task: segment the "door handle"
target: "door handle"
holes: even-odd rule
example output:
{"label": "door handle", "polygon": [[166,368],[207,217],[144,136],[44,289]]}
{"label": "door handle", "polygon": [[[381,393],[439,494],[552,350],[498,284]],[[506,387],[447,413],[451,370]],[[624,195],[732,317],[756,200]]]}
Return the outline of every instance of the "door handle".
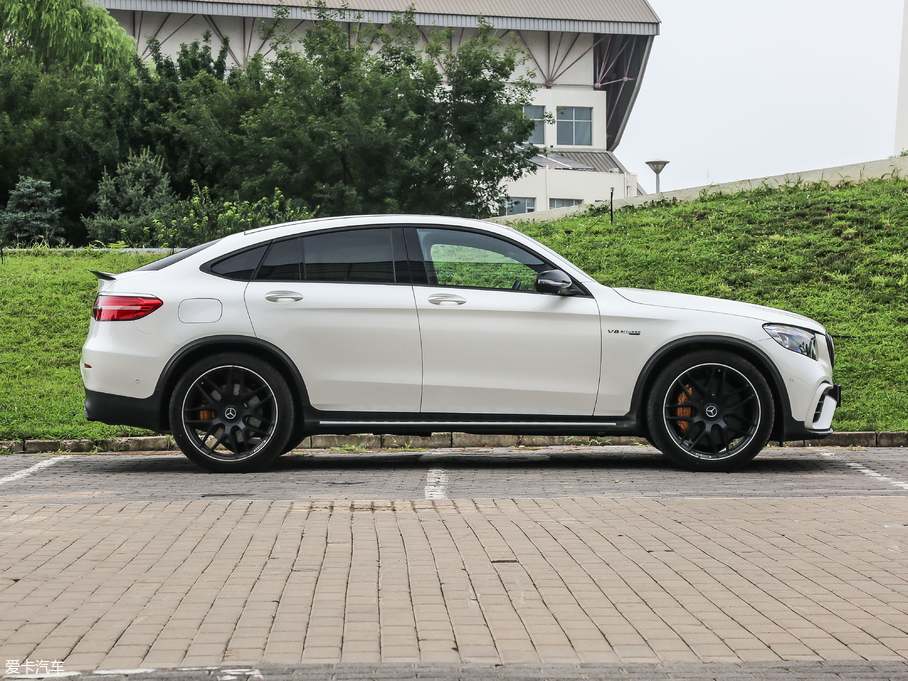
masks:
{"label": "door handle", "polygon": [[466,303],[466,299],[454,294],[433,294],[428,297],[428,302],[437,305],[461,305]]}
{"label": "door handle", "polygon": [[303,299],[303,295],[294,291],[272,291],[265,294],[265,299],[271,302],[294,301],[298,301]]}

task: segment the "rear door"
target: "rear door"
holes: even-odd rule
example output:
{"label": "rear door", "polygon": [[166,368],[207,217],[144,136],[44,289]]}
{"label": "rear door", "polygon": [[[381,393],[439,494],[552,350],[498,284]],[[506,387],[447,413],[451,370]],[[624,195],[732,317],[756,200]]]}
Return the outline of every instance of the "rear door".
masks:
{"label": "rear door", "polygon": [[415,412],[419,410],[422,374],[419,329],[401,228],[373,227],[321,232],[273,242],[245,293],[246,304],[257,336],[284,350],[300,369],[313,407],[326,411]]}

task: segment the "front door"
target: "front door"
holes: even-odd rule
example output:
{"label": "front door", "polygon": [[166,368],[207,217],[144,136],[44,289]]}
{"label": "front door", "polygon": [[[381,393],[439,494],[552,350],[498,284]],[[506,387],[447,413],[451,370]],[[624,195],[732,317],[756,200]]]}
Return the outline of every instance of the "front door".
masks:
{"label": "front door", "polygon": [[593,415],[600,375],[601,335],[598,306],[594,298],[586,295],[566,296],[535,292],[535,275],[551,267],[543,258],[508,240],[468,230],[424,227],[408,234],[409,256],[425,262],[427,284],[414,286],[422,342],[423,364],[422,412],[527,415]]}

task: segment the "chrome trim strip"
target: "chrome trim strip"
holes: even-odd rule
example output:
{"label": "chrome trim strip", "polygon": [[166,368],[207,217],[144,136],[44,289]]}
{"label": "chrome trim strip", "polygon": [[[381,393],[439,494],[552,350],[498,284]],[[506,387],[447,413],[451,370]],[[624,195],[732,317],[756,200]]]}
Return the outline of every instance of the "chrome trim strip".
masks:
{"label": "chrome trim strip", "polygon": [[329,421],[321,420],[318,425],[333,426],[350,426],[372,424],[395,426],[471,426],[565,426],[584,427],[607,426],[611,427],[618,426],[617,422],[588,422],[554,421],[543,422],[529,421],[476,421],[472,422],[422,421]]}

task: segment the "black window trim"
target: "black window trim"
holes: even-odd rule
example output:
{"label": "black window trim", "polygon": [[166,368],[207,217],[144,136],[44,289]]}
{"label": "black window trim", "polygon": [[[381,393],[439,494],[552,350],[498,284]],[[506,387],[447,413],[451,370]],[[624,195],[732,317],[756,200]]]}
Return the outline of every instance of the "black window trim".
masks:
{"label": "black window trim", "polygon": [[[309,283],[359,285],[411,285],[412,277],[411,272],[412,266],[403,266],[398,279],[398,256],[403,256],[403,261],[407,261],[408,250],[405,244],[405,225],[392,223],[388,224],[376,224],[354,225],[342,227],[331,227],[315,230],[298,232],[294,234],[259,242],[218,257],[201,265],[200,270],[214,276],[232,281],[244,281],[248,283],[259,281],[285,282],[305,284]],[[325,234],[365,230],[368,229],[388,229],[391,233],[392,264],[395,278],[394,282],[327,281],[308,280],[304,278],[299,280],[261,280],[257,279],[261,267],[274,244],[300,238]],[[246,279],[237,279],[214,272],[212,268],[221,262],[244,252],[256,249],[266,245],[266,247],[250,278]],[[305,276],[304,271],[300,275]]]}
{"label": "black window trim", "polygon": [[[200,266],[200,270],[212,275],[232,281],[258,281],[256,277],[273,244],[277,242],[314,235],[368,229],[390,229],[392,238],[392,252],[395,282],[358,282],[354,281],[326,282],[299,280],[293,283],[307,284],[313,283],[349,285],[410,286],[489,291],[507,291],[517,294],[539,294],[534,290],[497,289],[484,287],[452,286],[429,283],[421,248],[417,233],[417,229],[435,229],[473,233],[500,239],[519,249],[529,252],[546,264],[547,268],[565,271],[543,254],[507,236],[473,227],[430,222],[420,223],[399,223],[356,225],[299,232],[295,234],[260,242],[216,258]],[[239,253],[263,246],[267,246],[250,279],[236,279],[213,272],[211,268],[220,262]],[[570,273],[564,272],[573,280],[574,296],[593,297],[589,290]],[[403,281],[397,279],[397,255],[404,255],[408,264],[401,273]],[[394,234],[403,235],[400,243]],[[283,280],[260,280],[278,282]]]}

